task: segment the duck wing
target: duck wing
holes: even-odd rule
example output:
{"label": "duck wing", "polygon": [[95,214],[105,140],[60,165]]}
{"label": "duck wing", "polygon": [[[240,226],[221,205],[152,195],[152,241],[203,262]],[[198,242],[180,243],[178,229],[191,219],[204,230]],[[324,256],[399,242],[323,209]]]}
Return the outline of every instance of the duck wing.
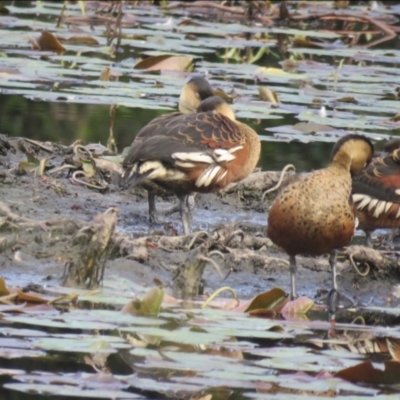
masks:
{"label": "duck wing", "polygon": [[207,170],[206,174],[196,184],[209,186],[214,179],[224,174],[227,175],[227,171],[223,170],[223,166],[228,162],[233,161],[243,148],[245,142],[240,126],[236,123],[223,115],[213,111],[200,113],[182,114],[162,120],[162,122],[145,127],[151,133],[141,133],[139,140],[133,143],[123,163],[122,185],[137,183],[149,177],[153,179],[161,179],[168,169],[175,169],[187,174],[189,179],[196,180]]}

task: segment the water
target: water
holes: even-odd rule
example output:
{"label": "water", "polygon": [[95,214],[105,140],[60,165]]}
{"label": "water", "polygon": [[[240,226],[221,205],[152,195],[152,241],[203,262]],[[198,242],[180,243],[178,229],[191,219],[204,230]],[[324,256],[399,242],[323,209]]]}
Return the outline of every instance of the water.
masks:
{"label": "water", "polygon": [[[10,95],[0,94],[0,132],[11,136],[26,137],[31,139],[56,142],[68,145],[79,139],[86,143],[98,143],[106,144],[109,133],[110,118],[108,105],[79,104],[59,102],[55,103],[31,100],[19,95]],[[299,171],[315,169],[325,166],[329,159],[332,143],[317,142],[303,143],[294,141],[289,143],[262,141],[262,152],[259,165],[263,170],[279,170],[289,163],[294,164]],[[161,110],[148,110],[141,108],[135,108],[119,107],[116,112],[115,122],[113,131],[119,151],[130,145],[136,134],[140,129],[154,118],[166,112]],[[257,124],[252,120],[241,120],[248,124],[260,134],[269,135],[265,129],[269,127],[268,119]],[[294,118],[289,116],[281,124],[293,123]]]}

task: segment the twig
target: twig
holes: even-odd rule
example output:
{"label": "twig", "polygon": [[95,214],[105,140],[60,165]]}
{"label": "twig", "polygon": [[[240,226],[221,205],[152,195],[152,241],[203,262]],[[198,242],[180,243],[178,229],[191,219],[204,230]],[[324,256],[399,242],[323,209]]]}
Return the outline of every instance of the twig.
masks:
{"label": "twig", "polygon": [[69,164],[64,164],[64,165],[57,167],[56,167],[52,169],[47,171],[48,174],[53,174],[61,171],[65,169],[77,169],[77,167],[73,165]]}
{"label": "twig", "polygon": [[184,2],[176,3],[164,6],[161,7],[164,9],[169,9],[167,10],[179,8],[207,7],[217,9],[223,11],[230,12],[230,13],[243,15],[246,11],[242,8],[236,7],[229,7],[225,6],[215,3],[207,1],[197,1],[193,3],[188,2]]}
{"label": "twig", "polygon": [[[314,15],[290,15],[290,20],[297,21],[301,21],[309,19],[332,20],[338,20],[350,22],[363,22],[371,24],[378,28],[382,32],[386,35],[382,38],[376,40],[365,45],[359,47],[365,48],[369,48],[381,43],[392,39],[396,37],[396,32],[398,31],[398,27],[392,27],[388,25],[388,24],[367,16],[357,16],[345,14],[329,13],[328,14]],[[352,32],[353,34],[357,32]]]}
{"label": "twig", "polygon": [[75,171],[70,179],[72,183],[78,183],[88,187],[91,188],[99,190],[103,190],[107,189],[107,185],[100,186],[88,183],[81,180],[77,178],[77,175],[82,175],[85,177],[87,177],[86,173],[83,171]]}
{"label": "twig", "polygon": [[366,264],[366,268],[364,272],[361,272],[359,268],[357,266],[353,258],[353,254],[349,254],[349,259],[351,264],[355,270],[360,276],[364,277],[368,276],[369,273],[371,269],[368,263],[364,263]]}
{"label": "twig", "polygon": [[199,231],[194,233],[193,237],[190,242],[186,247],[188,248],[186,249],[191,249],[191,248],[199,237],[199,236],[204,234],[209,240],[210,236],[208,232],[206,231]]}
{"label": "twig", "polygon": [[290,164],[289,164],[285,166],[281,172],[281,174],[278,183],[273,187],[265,191],[262,196],[261,201],[262,202],[264,201],[265,195],[272,192],[276,190],[281,186],[284,176],[284,175],[289,169],[293,169],[295,172],[295,168],[294,165]]}
{"label": "twig", "polygon": [[205,301],[201,307],[202,308],[206,308],[212,300],[222,292],[225,291],[230,291],[232,294],[235,300],[237,300],[237,295],[235,291],[230,287],[222,287],[217,290]]}
{"label": "twig", "polygon": [[220,268],[218,264],[212,259],[208,257],[201,255],[199,257],[200,260],[205,261],[210,264],[215,268],[219,275],[221,279],[224,279],[224,276],[223,276]]}
{"label": "twig", "polygon": [[27,142],[37,146],[46,151],[52,153],[54,152],[54,150],[44,145],[37,141],[25,138],[24,137],[25,142],[26,140]]}
{"label": "twig", "polygon": [[350,22],[366,22],[371,24],[375,26],[387,35],[382,38],[378,39],[365,45],[360,47],[368,48],[372,47],[383,42],[390,40],[396,37],[396,34],[392,28],[386,23],[382,22],[370,17],[364,16],[357,17],[345,15],[330,14],[318,17],[322,20],[330,20],[334,19],[338,20],[342,20]]}
{"label": "twig", "polygon": [[59,17],[57,21],[56,28],[60,28],[61,26],[61,21],[65,11],[67,2],[68,1],[64,0],[62,9],[61,10]]}

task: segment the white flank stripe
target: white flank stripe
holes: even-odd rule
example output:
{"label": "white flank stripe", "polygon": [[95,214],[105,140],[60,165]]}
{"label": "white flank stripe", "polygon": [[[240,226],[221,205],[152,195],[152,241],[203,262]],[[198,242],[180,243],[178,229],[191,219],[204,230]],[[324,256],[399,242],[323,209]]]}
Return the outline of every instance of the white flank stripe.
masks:
{"label": "white flank stripe", "polygon": [[221,181],[226,175],[228,173],[227,169],[225,172],[218,177],[217,182]]}
{"label": "white flank stripe", "polygon": [[212,181],[221,168],[219,165],[215,165],[207,168],[199,177],[196,181],[196,186],[198,187],[205,186],[205,187],[209,186],[212,182]]}
{"label": "white flank stripe", "polygon": [[374,217],[376,218],[380,217],[378,216],[383,213],[386,205],[386,202],[384,201],[379,201],[377,205],[373,214]]}
{"label": "white flank stripe", "polygon": [[379,200],[377,199],[372,199],[368,207],[368,211],[371,211],[377,204]]}
{"label": "white flank stripe", "polygon": [[398,195],[400,195],[400,189],[398,189],[394,192]]}
{"label": "white flank stripe", "polygon": [[363,200],[358,204],[357,209],[361,210],[368,205],[371,199],[371,197],[367,196],[365,196]]}
{"label": "white flank stripe", "polygon": [[358,202],[362,200],[366,197],[366,195],[360,194],[353,194],[352,197],[354,202]]}
{"label": "white flank stripe", "polygon": [[237,146],[235,147],[230,149],[229,152],[232,153],[233,153],[241,149],[243,149],[243,146]]}
{"label": "white flank stripe", "polygon": [[[144,174],[152,170],[155,170],[160,168],[165,169],[160,161],[145,161],[140,167],[138,172],[140,173],[138,174]],[[137,168],[133,168],[132,170],[136,169]]]}
{"label": "white flank stripe", "polygon": [[392,202],[387,202],[386,205],[385,209],[385,213],[387,213],[393,204]]}
{"label": "white flank stripe", "polygon": [[150,180],[155,179],[162,179],[167,177],[168,176],[168,172],[162,164],[159,164],[161,165],[157,168],[154,168],[151,173],[150,173],[146,179]]}
{"label": "white flank stripe", "polygon": [[216,161],[219,163],[222,162],[226,162],[231,161],[235,159],[235,156],[230,153],[227,151],[225,151],[225,153],[218,156]]}
{"label": "white flank stripe", "polygon": [[400,206],[397,212],[395,219],[396,217],[396,219],[400,217]]}
{"label": "white flank stripe", "polygon": [[180,160],[180,161],[197,162],[212,164],[214,161],[212,157],[210,155],[203,153],[198,152],[198,153],[194,152],[186,153],[182,152],[172,153],[172,158]]}

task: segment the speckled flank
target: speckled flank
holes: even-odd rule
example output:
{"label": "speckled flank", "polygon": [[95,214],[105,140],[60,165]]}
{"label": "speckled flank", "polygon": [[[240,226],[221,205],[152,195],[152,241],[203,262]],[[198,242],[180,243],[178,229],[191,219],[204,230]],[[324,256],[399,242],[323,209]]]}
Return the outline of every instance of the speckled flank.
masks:
{"label": "speckled flank", "polygon": [[353,204],[351,198],[351,178],[350,171],[355,165],[359,168],[369,162],[373,153],[372,145],[363,138],[356,135],[350,135],[341,140],[340,146],[335,145],[330,165],[326,168],[302,175],[286,187],[277,197],[273,203],[269,212],[267,233],[273,242],[284,249],[290,255],[303,254],[318,255],[326,253],[349,243],[354,233],[355,225],[355,220]]}
{"label": "speckled flank", "polygon": [[304,254],[317,255],[327,253],[333,249],[348,244],[354,234],[355,222],[352,205],[349,201],[351,190],[351,180],[349,172],[342,168],[332,165],[328,168],[304,175],[283,190],[274,202],[269,212],[268,227],[267,232],[272,241],[285,250],[289,255]]}
{"label": "speckled flank", "polygon": [[333,290],[337,289],[335,266],[335,249],[348,244],[353,236],[355,227],[355,208],[351,196],[351,189],[352,185],[351,172],[359,172],[362,167],[371,160],[373,153],[373,146],[365,137],[358,135],[348,135],[338,141],[333,150],[330,165],[326,168],[302,175],[292,181],[278,194],[269,211],[267,233],[274,243],[285,250],[290,255],[290,270],[292,281],[291,298],[296,297],[296,262],[295,255],[300,254],[317,255],[331,253],[330,260],[333,279]]}

